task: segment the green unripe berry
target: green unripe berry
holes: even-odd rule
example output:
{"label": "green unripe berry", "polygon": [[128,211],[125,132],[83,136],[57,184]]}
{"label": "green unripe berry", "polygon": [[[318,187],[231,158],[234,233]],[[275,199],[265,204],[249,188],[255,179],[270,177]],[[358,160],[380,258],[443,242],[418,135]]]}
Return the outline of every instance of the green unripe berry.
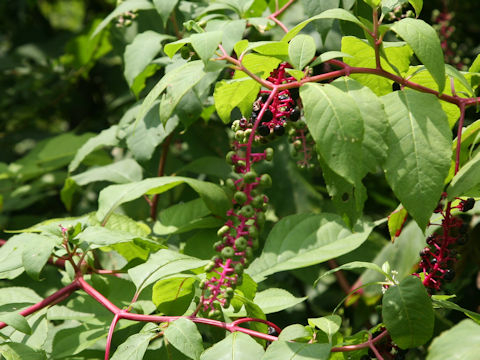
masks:
{"label": "green unripe berry", "polygon": [[243,160],[238,160],[237,163],[238,166],[245,167],[246,165],[245,161]]}
{"label": "green unripe berry", "polygon": [[235,133],[235,138],[238,142],[239,141],[243,140],[244,136],[244,131],[242,130],[237,130]]}
{"label": "green unripe berry", "polygon": [[252,243],[252,249],[254,249],[254,250],[258,248],[259,246],[259,242],[258,238],[253,238],[255,239],[251,239]]}
{"label": "green unripe berry", "polygon": [[263,174],[260,178],[260,185],[264,187],[270,187],[272,184],[272,180],[269,174]]}
{"label": "green unripe berry", "polygon": [[302,147],[302,141],[300,140],[295,140],[293,143],[294,148],[298,150]]}
{"label": "green unripe berry", "polygon": [[230,301],[231,303],[230,299],[226,298],[225,301],[225,303],[223,305],[224,308],[228,308],[230,305]]}
{"label": "green unripe berry", "polygon": [[204,268],[205,272],[210,272],[214,269],[216,264],[215,263],[214,261],[210,261]]}
{"label": "green unripe berry", "polygon": [[244,137],[248,139],[251,133],[252,133],[252,129],[246,129],[244,132]]}
{"label": "green unripe berry", "polygon": [[217,232],[217,236],[219,237],[223,237],[223,235],[225,235],[230,229],[230,227],[226,225],[222,226]]}
{"label": "green unripe berry", "polygon": [[233,161],[232,159],[234,155],[235,157],[236,153],[233,151],[229,151],[226,156],[226,162],[231,165],[233,165]]}
{"label": "green unripe berry", "polygon": [[199,285],[200,289],[204,290],[205,288],[206,290],[207,284],[207,280],[205,279],[201,281]]}
{"label": "green unripe berry", "polygon": [[228,246],[226,247],[224,247],[221,252],[222,256],[224,256],[226,258],[230,258],[234,256],[235,252],[235,251],[232,247]]}
{"label": "green unripe berry", "polygon": [[251,204],[256,208],[261,208],[263,206],[264,202],[264,197],[263,195],[259,195],[254,197]]}
{"label": "green unripe berry", "polygon": [[257,225],[260,227],[262,227],[264,224],[266,220],[265,215],[263,212],[258,212],[256,216],[257,216]]}
{"label": "green unripe berry", "polygon": [[231,287],[227,287],[225,291],[225,296],[228,298],[232,298],[234,295],[234,289]]}
{"label": "green unripe berry", "polygon": [[273,160],[274,152],[273,148],[266,148],[264,154],[265,152],[265,158],[267,161],[271,161]]}
{"label": "green unripe berry", "polygon": [[214,250],[216,251],[218,247],[219,247],[224,243],[221,241],[216,241],[213,245],[213,250]]}
{"label": "green unripe berry", "polygon": [[225,183],[226,187],[231,190],[236,190],[236,188],[235,183],[233,179],[230,178],[225,181]]}
{"label": "green unripe berry", "polygon": [[250,236],[253,238],[257,238],[258,236],[258,230],[256,226],[251,226],[248,231]]}
{"label": "green unripe berry", "polygon": [[253,256],[253,252],[252,248],[248,247],[245,250],[245,258],[250,261],[251,259],[252,261]]}
{"label": "green unripe berry", "polygon": [[248,172],[244,175],[244,181],[247,183],[252,183],[256,181],[256,179],[257,175],[255,171],[252,170]]}
{"label": "green unripe berry", "polygon": [[190,48],[189,50],[188,46],[183,46],[180,50],[181,57],[186,60],[186,59],[190,58]]}
{"label": "green unripe berry", "polygon": [[236,263],[234,267],[235,271],[236,274],[241,275],[243,273],[244,267],[241,263]]}
{"label": "green unripe berry", "polygon": [[255,213],[255,212],[254,208],[250,205],[246,205],[242,207],[241,211],[242,215],[248,218],[252,217]]}
{"label": "green unripe berry", "polygon": [[239,120],[235,120],[232,124],[231,127],[232,131],[236,131],[235,132],[240,129],[240,122]]}
{"label": "green unripe berry", "polygon": [[235,240],[235,247],[237,251],[242,251],[246,248],[247,244],[248,244],[246,239],[244,237],[240,237]]}
{"label": "green unripe berry", "polygon": [[241,191],[237,191],[234,195],[234,199],[238,204],[243,205],[247,200],[247,195]]}

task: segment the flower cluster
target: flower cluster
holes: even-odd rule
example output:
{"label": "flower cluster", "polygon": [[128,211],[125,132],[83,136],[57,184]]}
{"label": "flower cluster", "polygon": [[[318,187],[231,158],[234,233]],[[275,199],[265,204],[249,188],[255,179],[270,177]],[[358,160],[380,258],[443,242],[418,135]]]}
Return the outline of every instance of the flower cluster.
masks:
{"label": "flower cluster", "polygon": [[[444,281],[452,281],[455,276],[455,272],[453,268],[456,261],[457,252],[455,247],[464,245],[468,240],[468,226],[461,218],[451,215],[451,210],[456,208],[463,212],[467,211],[473,208],[475,202],[473,198],[469,198],[465,200],[461,200],[457,206],[452,206],[449,202],[445,210],[441,204],[434,211],[442,216],[441,227],[441,231],[433,234],[426,239],[427,245],[420,253],[421,260],[418,267],[423,271],[424,276],[423,283],[427,288],[439,291]],[[441,197],[445,198],[446,194]]]}

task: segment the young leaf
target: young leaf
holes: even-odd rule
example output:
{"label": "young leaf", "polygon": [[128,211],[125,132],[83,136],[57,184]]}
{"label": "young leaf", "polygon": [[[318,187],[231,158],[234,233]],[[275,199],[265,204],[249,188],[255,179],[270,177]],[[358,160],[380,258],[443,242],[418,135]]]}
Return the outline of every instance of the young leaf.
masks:
{"label": "young leaf", "polygon": [[408,213],[405,208],[401,205],[397,208],[397,209],[388,216],[388,226],[390,237],[393,243],[394,239],[399,236],[402,230],[406,220]]}
{"label": "young leaf", "polygon": [[234,332],[221,341],[211,347],[201,354],[200,360],[247,360],[260,359],[264,353],[263,347],[249,336],[240,332]]}
{"label": "young leaf", "polygon": [[17,313],[13,312],[0,312],[0,322],[3,322],[17,330],[25,334],[30,335],[32,334],[32,330],[30,326],[25,317]]}
{"label": "young leaf", "polygon": [[300,214],[284,217],[274,226],[267,239],[261,255],[253,261],[246,272],[259,282],[269,275],[281,271],[313,265],[344,254],[351,251],[361,245],[367,238],[373,228],[373,224],[359,223],[355,225],[352,232],[338,215],[326,213],[317,215],[309,214]]}
{"label": "young leaf", "polygon": [[331,346],[328,344],[313,343],[315,344],[281,341],[276,341],[270,345],[261,360],[325,360],[329,359]]}
{"label": "young leaf", "polygon": [[419,59],[425,66],[432,75],[438,85],[440,93],[441,91],[442,93],[445,85],[445,67],[443,54],[439,38],[436,31],[429,25],[422,20],[409,18],[406,18],[394,23],[391,29],[395,32],[409,44]]}
{"label": "young leaf", "polygon": [[217,185],[211,183],[190,178],[180,177],[161,177],[157,178],[151,178],[140,181],[127,184],[115,185],[108,186],[101,191],[99,197],[99,208],[97,212],[97,220],[103,221],[120,205],[124,203],[138,198],[145,194],[159,194],[183,183],[187,184],[197,192],[211,211],[216,215],[224,216],[230,205],[228,200],[223,190]]}
{"label": "young leaf", "polygon": [[300,88],[300,94],[304,108],[305,118],[310,132],[316,143],[316,149],[330,168],[353,184],[358,183],[364,175],[363,170],[362,144],[364,133],[363,119],[354,99],[336,87],[329,84],[323,85],[307,83]]}
{"label": "young leaf", "polygon": [[432,341],[426,360],[448,360],[453,359],[472,360],[476,360],[480,351],[480,325],[473,322],[472,320],[467,319],[462,321],[443,333]]}
{"label": "young leaf", "polygon": [[290,41],[288,49],[289,56],[290,62],[296,69],[301,70],[312,60],[315,54],[316,48],[315,41],[311,36],[307,35],[297,35]]}
{"label": "young leaf", "polygon": [[201,353],[204,351],[202,337],[194,323],[186,318],[181,318],[172,322],[171,322],[165,331],[165,337],[168,341],[171,344],[178,350],[190,358],[195,360],[199,358]]}
{"label": "young leaf", "polygon": [[389,148],[384,167],[387,180],[395,194],[408,212],[423,230],[426,226],[432,213],[437,204],[443,189],[443,184],[450,168],[451,150],[447,145],[451,143],[452,136],[446,116],[440,106],[438,99],[433,95],[409,91],[397,91],[381,98],[384,103],[391,129],[391,133],[386,137]]}
{"label": "young leaf", "polygon": [[194,34],[190,36],[192,46],[198,55],[202,60],[206,64],[210,59],[215,52],[215,51],[222,40],[223,33],[220,31],[212,31],[210,32],[206,32],[199,34]]}
{"label": "young leaf", "polygon": [[412,275],[406,278],[397,286],[392,286],[388,288],[382,300],[382,316],[386,327],[393,340],[400,348],[404,349],[417,347],[423,345],[432,337],[434,324],[434,313],[431,301],[427,292],[421,281],[418,277]]}

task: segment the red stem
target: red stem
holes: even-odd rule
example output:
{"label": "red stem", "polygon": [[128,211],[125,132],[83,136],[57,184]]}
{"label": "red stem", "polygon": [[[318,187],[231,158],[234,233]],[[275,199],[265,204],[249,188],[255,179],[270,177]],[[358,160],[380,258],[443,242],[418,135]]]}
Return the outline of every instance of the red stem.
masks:
{"label": "red stem", "polygon": [[372,343],[373,344],[377,342],[382,339],[388,335],[388,331],[384,330],[383,332],[376,337],[372,339],[370,339],[366,342],[360,344],[352,345],[347,345],[339,347],[333,347],[330,352],[345,352],[354,351],[370,347]]}
{"label": "red stem", "polygon": [[114,330],[120,318],[118,312],[114,317],[111,323],[108,334],[107,338],[105,351],[105,355],[104,359],[107,360],[109,359],[110,350],[111,346],[111,342],[113,337]]}

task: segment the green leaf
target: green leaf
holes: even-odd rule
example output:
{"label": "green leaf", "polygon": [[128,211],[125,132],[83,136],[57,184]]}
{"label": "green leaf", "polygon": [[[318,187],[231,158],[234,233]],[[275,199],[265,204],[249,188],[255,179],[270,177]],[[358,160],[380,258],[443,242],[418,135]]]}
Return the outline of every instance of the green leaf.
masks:
{"label": "green leaf", "polygon": [[211,31],[219,31],[225,34],[228,34],[228,36],[224,36],[222,40],[222,45],[226,52],[229,54],[233,51],[234,45],[242,39],[247,23],[246,19],[228,20],[219,20],[213,19],[208,21],[204,31],[210,32]]}
{"label": "green leaf", "polygon": [[263,347],[249,336],[240,332],[234,332],[201,354],[200,360],[247,360],[260,359],[264,352]]}
{"label": "green leaf", "polygon": [[112,20],[118,16],[123,14],[129,11],[144,10],[153,9],[153,5],[150,1],[144,0],[130,0],[123,2],[112,11],[97,27],[92,35],[92,38],[102,31]]}
{"label": "green leaf", "polygon": [[0,345],[0,354],[7,360],[26,360],[24,359],[33,360],[46,360],[47,358],[44,352],[39,350],[35,350],[29,346],[22,343],[6,342]]}
{"label": "green leaf", "polygon": [[261,360],[325,360],[329,359],[330,355],[331,346],[328,344],[313,343],[315,344],[289,342],[279,340],[270,345]]}
{"label": "green leaf", "polygon": [[417,16],[417,18],[420,14],[423,7],[423,0],[409,0],[409,2],[412,6],[414,9]]}
{"label": "green leaf", "polygon": [[183,315],[188,308],[194,296],[194,284],[196,279],[192,277],[176,277],[157,281],[153,287],[152,300],[159,312],[169,315]]}
{"label": "green leaf", "polygon": [[308,318],[308,322],[310,326],[314,326],[318,328],[325,333],[326,333],[329,339],[329,342],[331,342],[331,339],[334,334],[337,333],[340,328],[342,322],[342,318],[337,315],[329,315],[324,317],[318,318]]}
{"label": "green leaf", "polygon": [[269,275],[281,271],[314,265],[349,252],[361,245],[367,238],[373,228],[373,224],[359,223],[353,227],[353,232],[347,227],[340,216],[333,214],[323,213],[318,215],[310,214],[300,214],[284,217],[274,226],[267,239],[261,255],[253,261],[247,271],[256,282],[262,280]]}
{"label": "green leaf", "polygon": [[146,194],[158,194],[166,191],[183,183],[187,184],[198,193],[212,213],[223,216],[230,206],[230,203],[224,192],[220,186],[211,183],[190,178],[170,176],[172,177],[147,178],[141,181],[127,184],[115,185],[108,186],[100,192],[99,199],[99,208],[97,212],[97,219],[103,221],[119,206],[124,203],[138,198]]}
{"label": "green leaf", "polygon": [[134,38],[133,42],[126,46],[124,56],[124,61],[125,65],[124,74],[126,80],[131,88],[135,80],[151,62],[162,49],[162,41],[174,38],[171,36],[158,33],[150,30],[139,34]]}
{"label": "green leaf", "polygon": [[322,19],[338,19],[347,21],[352,22],[356,24],[362,28],[365,28],[361,21],[349,12],[346,10],[339,8],[335,9],[330,9],[325,11],[318,15],[312,17],[304,21],[297,25],[288,32],[282,39],[282,41],[290,41],[294,37],[307,25],[311,22],[315,20]]}
{"label": "green leaf", "polygon": [[[349,57],[344,57],[344,62],[352,66],[359,67],[376,68],[375,52],[372,46],[367,42],[352,36],[344,36],[341,41],[341,51],[353,55]],[[383,42],[383,50],[389,62],[383,57],[380,58],[380,62],[384,70],[392,73],[396,73],[393,66],[402,74],[408,71],[412,52],[411,48],[403,42]],[[391,92],[393,81],[382,77],[368,74],[352,74],[351,77],[364,85],[369,87],[374,93],[380,96],[385,95]]]}
{"label": "green leaf", "polygon": [[249,78],[242,78],[242,79],[230,81],[221,81],[216,84],[214,94],[215,107],[218,115],[225,124],[229,123],[231,121],[230,117],[232,110],[237,106],[243,114],[248,114],[251,110],[252,103],[256,100],[261,85]]}
{"label": "green leaf", "polygon": [[442,93],[445,85],[445,67],[443,53],[437,33],[432,27],[422,20],[409,18],[406,18],[394,23],[391,29],[395,32],[409,44],[418,58],[425,66],[432,75],[438,85],[440,93],[441,91]]}
{"label": "green leaf", "polygon": [[32,330],[25,317],[17,313],[11,312],[0,312],[0,321],[3,322],[17,330],[25,334],[30,335],[32,334]]}
{"label": "green leaf", "polygon": [[300,81],[303,77],[304,79],[305,74],[304,72],[300,70],[290,69],[286,69],[286,72],[290,75],[294,77],[297,81]]}
{"label": "green leaf", "polygon": [[290,341],[299,339],[304,338],[309,338],[312,336],[313,332],[310,327],[308,327],[298,324],[295,324],[285,327],[279,335],[278,339],[281,341]]}
{"label": "green leaf", "polygon": [[449,185],[447,189],[448,199],[451,200],[457,197],[463,196],[476,195],[474,190],[480,183],[480,152],[477,152],[477,154],[465,164],[453,178]]}
{"label": "green leaf", "polygon": [[448,64],[445,64],[446,75],[451,78],[456,79],[457,79],[464,88],[467,89],[468,93],[467,95],[471,97],[475,97],[475,93],[473,89],[468,81],[462,73],[454,67]]}
{"label": "green leaf", "polygon": [[474,312],[463,308],[452,302],[445,300],[439,299],[434,296],[432,296],[433,305],[441,308],[459,311],[464,313],[464,314],[468,316],[478,324],[480,325],[480,313]]}
{"label": "green leaf", "polygon": [[[242,60],[242,64],[246,69],[262,78],[262,79],[266,79],[275,68],[277,68],[281,61],[280,59],[269,56],[260,55],[256,54],[246,54]],[[233,79],[238,79],[242,78],[249,77],[244,71],[236,70]]]}
{"label": "green leaf", "polygon": [[92,168],[84,172],[71,177],[72,180],[77,184],[81,186],[94,182],[101,181],[107,181],[115,183],[127,183],[135,181],[140,181],[142,178],[142,168],[134,159],[124,159],[109,165]]}
{"label": "green leaf", "polygon": [[199,358],[201,353],[204,351],[202,337],[194,323],[190,320],[183,318],[171,322],[165,331],[165,335],[166,340],[181,352],[190,358],[195,360]]}
{"label": "green leaf", "polygon": [[395,194],[407,211],[415,220],[423,230],[426,226],[432,213],[437,204],[442,192],[444,181],[450,168],[451,148],[446,144],[451,144],[452,136],[445,113],[441,108],[438,100],[434,95],[410,91],[397,91],[382,98],[391,128],[391,133],[387,136],[388,152],[384,167],[387,180]]}
{"label": "green leaf", "polygon": [[97,136],[91,138],[80,147],[76,153],[72,161],[70,162],[68,170],[71,172],[75,171],[80,164],[85,158],[89,154],[98,149],[105,146],[113,146],[117,145],[119,141],[117,137],[118,125],[114,125],[109,128],[100,132]]}
{"label": "green leaf", "polygon": [[204,63],[206,64],[217,50],[218,46],[222,40],[223,33],[220,31],[212,31],[198,34],[194,34],[190,37],[192,45],[195,51]]}
{"label": "green leaf", "polygon": [[171,0],[167,1],[161,0],[153,0],[154,5],[157,11],[160,15],[161,16],[164,27],[167,28],[168,22],[170,15],[174,9],[178,2],[178,0]]}
{"label": "green leaf", "polygon": [[170,275],[181,273],[181,272],[198,268],[207,264],[208,260],[202,260],[189,256],[184,255],[172,250],[162,249],[155,253],[150,255],[149,259],[144,263],[128,270],[128,274],[134,283],[138,291],[155,282]]}
{"label": "green leaf", "polygon": [[50,257],[56,245],[60,245],[61,241],[59,238],[53,238],[45,236],[40,235],[36,235],[35,244],[34,246],[29,246],[25,248],[22,253],[22,262],[25,270],[29,276],[38,281],[40,273]]}
{"label": "green leaf", "polygon": [[341,57],[345,58],[346,57],[352,57],[352,56],[346,53],[338,51],[328,51],[319,55],[310,65],[310,67],[313,67],[320,64],[332,59]]}
{"label": "green leaf", "polygon": [[149,344],[149,343],[154,336],[155,338],[155,334],[147,333],[137,333],[139,334],[134,334],[128,337],[126,341],[119,345],[115,352],[111,358],[111,360],[142,360]]}
{"label": "green leaf", "polygon": [[405,208],[401,205],[397,208],[397,209],[388,216],[388,226],[390,237],[393,243],[394,239],[399,236],[403,228],[405,222],[408,215],[408,213]]}
{"label": "green leaf", "polygon": [[349,270],[361,268],[370,269],[377,272],[386,278],[393,282],[393,280],[390,275],[383,271],[378,265],[374,263],[368,262],[354,261],[356,262],[351,262],[337,267],[328,271],[320,276],[316,281],[316,282],[320,279],[326,276],[341,270]]}
{"label": "green leaf", "polygon": [[366,3],[373,8],[375,8],[379,6],[381,2],[381,0],[362,0]]}
{"label": "green leaf", "polygon": [[433,340],[429,348],[429,350],[426,360],[448,360],[453,359],[472,360],[476,360],[480,351],[480,325],[477,324],[470,320],[466,319],[449,329]]}
{"label": "green leaf", "polygon": [[402,349],[413,348],[423,345],[432,337],[435,319],[432,304],[429,296],[421,281],[418,277],[412,275],[406,278],[397,286],[390,286],[386,292],[382,300],[382,316],[386,327],[394,342]]}
{"label": "green leaf", "polygon": [[205,74],[202,61],[198,60],[196,61],[188,62],[166,73],[162,78],[152,89],[145,98],[137,114],[136,119],[138,121],[145,117],[148,112],[154,105],[159,96],[167,90],[166,94],[161,98],[160,118],[163,123],[169,118],[175,107],[186,92],[198,83],[202,79]]}
{"label": "green leaf", "polygon": [[111,230],[106,228],[102,226],[90,226],[80,233],[77,237],[81,244],[83,241],[89,249],[93,249],[102,247],[109,246],[120,243],[132,241],[139,236],[124,231],[116,230]]}
{"label": "green leaf", "polygon": [[290,42],[288,49],[289,56],[290,62],[296,69],[301,70],[312,60],[315,55],[316,47],[314,39],[310,35],[300,35],[295,36]]}
{"label": "green leaf", "polygon": [[164,46],[164,51],[167,56],[171,58],[176,54],[178,50],[179,50],[186,44],[192,43],[190,37],[187,38],[179,39],[179,40],[169,43]]}
{"label": "green leaf", "polygon": [[364,128],[361,114],[353,98],[336,87],[329,84],[323,85],[307,83],[299,89],[304,109],[305,118],[310,132],[316,143],[316,149],[330,168],[353,184],[358,183],[363,175],[362,143],[364,134]]}

